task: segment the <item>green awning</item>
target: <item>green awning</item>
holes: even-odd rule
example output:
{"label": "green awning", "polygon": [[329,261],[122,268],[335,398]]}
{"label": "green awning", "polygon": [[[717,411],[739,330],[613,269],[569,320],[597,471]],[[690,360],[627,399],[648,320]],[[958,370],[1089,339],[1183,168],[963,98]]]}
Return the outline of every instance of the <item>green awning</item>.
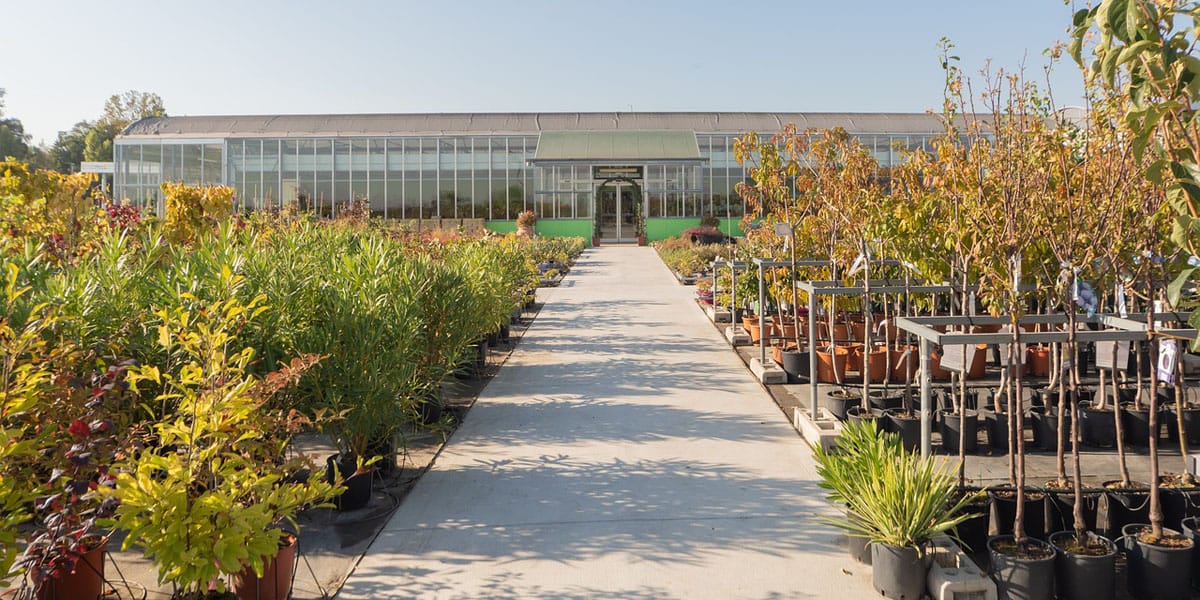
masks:
{"label": "green awning", "polygon": [[547,131],[541,132],[532,163],[544,162],[615,162],[702,161],[694,131],[662,131],[640,130],[636,131]]}

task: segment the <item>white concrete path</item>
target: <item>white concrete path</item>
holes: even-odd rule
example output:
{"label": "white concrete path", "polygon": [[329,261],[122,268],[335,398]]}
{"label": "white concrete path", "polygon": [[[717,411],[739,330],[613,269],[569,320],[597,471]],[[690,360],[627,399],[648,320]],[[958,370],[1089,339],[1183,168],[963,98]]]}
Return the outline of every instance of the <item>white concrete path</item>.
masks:
{"label": "white concrete path", "polygon": [[630,599],[691,598],[871,598],[870,569],[850,560],[837,533],[814,516],[830,511],[816,482],[810,451],[691,300],[693,289],[679,286],[651,248],[606,247],[588,251],[559,288],[538,291],[547,303],[509,361],[486,389],[432,468],[419,481],[338,594],[341,599],[413,598]]}

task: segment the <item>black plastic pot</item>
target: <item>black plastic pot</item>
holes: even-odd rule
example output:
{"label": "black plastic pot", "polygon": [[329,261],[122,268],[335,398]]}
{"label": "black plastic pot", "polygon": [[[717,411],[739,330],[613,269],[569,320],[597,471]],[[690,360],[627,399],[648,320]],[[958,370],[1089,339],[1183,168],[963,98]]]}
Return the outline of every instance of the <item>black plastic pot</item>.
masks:
{"label": "black plastic pot", "polygon": [[902,446],[908,451],[913,452],[919,450],[921,443],[921,419],[914,413],[908,416],[901,416],[904,409],[891,409],[884,412],[890,423],[889,430],[899,434]]}
{"label": "black plastic pot", "polygon": [[441,419],[443,412],[443,403],[440,390],[430,393],[425,397],[420,399],[418,405],[418,414],[422,423],[427,424],[431,424],[436,422]]}
{"label": "black plastic pot", "polygon": [[949,408],[941,410],[941,444],[944,451],[950,454],[958,454],[960,437],[964,438],[964,449],[966,453],[973,453],[977,451],[978,443],[978,413],[974,410],[966,409],[963,416],[955,414],[953,408]]}
{"label": "black plastic pot", "polygon": [[1051,534],[1049,540],[1056,550],[1055,565],[1055,583],[1057,587],[1057,597],[1061,600],[1111,600],[1115,598],[1115,566],[1117,555],[1116,547],[1109,539],[1087,532],[1089,544],[1103,544],[1108,552],[1102,555],[1078,554],[1066,550],[1074,540],[1076,535],[1074,531],[1060,531]]}
{"label": "black plastic pot", "polygon": [[1116,430],[1111,403],[1106,410],[1098,410],[1094,408],[1092,403],[1081,403],[1079,407],[1079,424],[1081,444],[1093,448],[1112,448],[1116,446]]}
{"label": "black plastic pot", "polygon": [[1007,454],[1008,450],[1009,424],[1007,413],[1002,412],[998,413],[991,410],[985,409],[983,413],[985,421],[988,440],[988,444],[994,453]]}
{"label": "black plastic pot", "polygon": [[[1047,520],[1047,531],[1069,530],[1074,528],[1074,508],[1075,498],[1073,490],[1069,489],[1061,490],[1056,489],[1052,490],[1048,489]],[[1082,493],[1083,501],[1083,513],[1085,529],[1095,531],[1100,499],[1103,495],[1102,490],[1084,489]]]}
{"label": "black plastic pot", "polygon": [[371,472],[357,473],[357,461],[348,459],[342,460],[341,454],[335,454],[327,458],[326,481],[332,484],[341,483],[346,486],[346,490],[333,501],[338,510],[347,511],[361,509],[368,505],[372,496],[373,478]]}
{"label": "black plastic pot", "polygon": [[[1200,407],[1185,405],[1183,412],[1183,422],[1187,443],[1192,447],[1200,445]],[[1161,420],[1165,421],[1169,442],[1178,445],[1179,435],[1178,418],[1174,404],[1164,408]]]}
{"label": "black plastic pot", "polygon": [[[1039,539],[1045,539],[1046,531],[1046,497],[1042,491],[1031,488],[1026,488],[1025,496],[1024,527],[1027,536]],[[1013,531],[1017,503],[1013,487],[1004,486],[989,490],[996,516],[997,531],[999,535],[1010,535]]]}
{"label": "black plastic pot", "polygon": [[[965,509],[965,513],[977,515],[960,523],[956,528],[956,534],[958,538],[970,553],[981,552],[985,549],[989,533],[991,517],[991,500],[985,495],[968,504]],[[974,493],[978,490],[968,488],[960,491],[963,495]]]}
{"label": "black plastic pot", "polygon": [[1113,481],[1103,483],[1105,488],[1104,497],[1108,519],[1107,527],[1100,526],[1102,531],[1110,531],[1113,536],[1119,535],[1124,526],[1135,523],[1144,523],[1149,521],[1149,488],[1147,484],[1139,482],[1132,482],[1132,487],[1127,489],[1112,489],[1108,486],[1120,483]]}
{"label": "black plastic pot", "polygon": [[1192,580],[1192,588],[1200,590],[1200,551],[1195,550],[1200,547],[1200,518],[1194,517],[1188,517],[1182,521],[1180,531],[1186,536],[1190,537],[1193,541],[1193,548],[1191,568]]}
{"label": "black plastic pot", "polygon": [[860,406],[852,406],[847,411],[847,421],[854,423],[859,423],[865,420],[873,420],[878,431],[887,431],[887,420],[883,415],[881,410],[870,408],[864,408]]}
{"label": "black plastic pot", "polygon": [[[1183,599],[1191,597],[1189,588],[1194,547],[1194,543],[1185,547],[1168,547],[1145,543],[1138,539],[1137,533],[1150,525],[1144,524],[1129,524],[1122,528],[1122,532],[1127,553],[1128,568],[1127,589],[1137,599]],[[1180,535],[1176,531],[1164,528],[1164,535]]]}
{"label": "black plastic pot", "polygon": [[900,409],[903,405],[904,396],[902,392],[894,392],[886,393],[882,391],[874,391],[869,393],[870,402],[873,407],[884,411],[895,409]]}
{"label": "black plastic pot", "polygon": [[511,332],[509,324],[503,324],[500,328],[498,335],[500,341],[505,342],[509,341],[511,334]]}
{"label": "black plastic pot", "polygon": [[1139,410],[1130,406],[1122,406],[1122,427],[1126,444],[1141,447],[1148,447],[1150,434],[1149,410],[1145,405]]}
{"label": "black plastic pot", "polygon": [[914,547],[900,547],[877,543],[871,545],[872,561],[872,581],[874,589],[885,597],[897,600],[918,600],[924,596],[931,557],[929,553]]}
{"label": "black plastic pot", "polygon": [[1014,538],[1010,535],[1001,535],[988,539],[988,549],[991,560],[992,579],[997,583],[997,597],[1002,600],[1007,599],[1018,600],[1050,600],[1054,594],[1055,562],[1055,552],[1052,546],[1039,540],[1027,539],[1027,543],[1044,548],[1047,555],[1043,558],[1025,558],[1016,556],[997,550],[997,546],[1006,542],[1011,543]]}
{"label": "black plastic pot", "polygon": [[[811,378],[810,368],[810,355],[808,351],[795,351],[785,350],[781,352],[781,366],[787,374],[788,382],[794,384],[806,382]],[[842,414],[839,418],[845,420],[844,410]]]}
{"label": "black plastic pot", "polygon": [[396,470],[396,446],[394,438],[385,438],[371,443],[367,447],[367,454],[369,458],[379,457],[381,458],[372,465],[375,475],[382,477],[386,477],[392,475]]}
{"label": "black plastic pot", "polygon": [[[1033,424],[1033,432],[1034,444],[1043,451],[1056,451],[1058,447],[1059,433],[1059,415],[1056,407],[1042,406],[1034,406],[1029,411]],[[1063,420],[1061,439],[1066,447],[1070,446],[1071,420],[1067,414]]]}
{"label": "black plastic pot", "polygon": [[847,418],[847,412],[852,408],[860,407],[861,395],[848,390],[840,389],[827,391],[825,399],[825,406],[837,419],[845,421]]}
{"label": "black plastic pot", "polygon": [[[869,565],[872,563],[871,544],[867,538],[848,534],[846,537],[848,552],[852,558],[861,563]],[[848,517],[854,514],[848,512]]]}
{"label": "black plastic pot", "polygon": [[1200,516],[1200,488],[1192,487],[1183,488],[1179,487],[1160,486],[1160,499],[1163,516],[1163,523],[1165,527],[1181,531],[1181,522],[1187,518]]}

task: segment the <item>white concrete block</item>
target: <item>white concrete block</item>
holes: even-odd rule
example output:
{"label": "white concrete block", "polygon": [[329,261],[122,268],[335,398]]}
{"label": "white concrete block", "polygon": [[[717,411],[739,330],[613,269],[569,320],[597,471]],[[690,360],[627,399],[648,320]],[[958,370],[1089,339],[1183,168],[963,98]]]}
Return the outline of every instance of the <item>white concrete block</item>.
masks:
{"label": "white concrete block", "polygon": [[732,326],[725,328],[725,336],[731,345],[736,346],[749,345],[751,340],[749,335],[742,330],[740,326]]}
{"label": "white concrete block", "polygon": [[785,371],[772,360],[768,359],[765,363],[758,358],[752,358],[750,364],[751,371],[759,380],[762,384],[783,384],[787,382],[787,375]]}
{"label": "white concrete block", "polygon": [[805,440],[814,445],[819,444],[824,450],[831,450],[835,446],[837,438],[842,429],[842,423],[823,407],[818,408],[818,419],[814,421],[809,410],[798,407],[793,409],[793,424]]}
{"label": "white concrete block", "polygon": [[997,594],[995,583],[948,537],[940,536],[932,541],[933,562],[927,578],[928,593],[935,600],[996,600]]}
{"label": "white concrete block", "polygon": [[707,304],[705,310],[706,314],[710,320],[716,323],[726,323],[731,322],[731,312],[727,309],[719,309]]}

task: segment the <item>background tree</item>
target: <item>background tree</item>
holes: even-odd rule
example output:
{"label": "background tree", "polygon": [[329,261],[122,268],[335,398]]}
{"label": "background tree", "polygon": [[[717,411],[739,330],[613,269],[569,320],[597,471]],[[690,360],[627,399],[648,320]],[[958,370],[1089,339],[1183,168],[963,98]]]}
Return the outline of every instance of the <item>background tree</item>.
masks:
{"label": "background tree", "polygon": [[128,125],[140,119],[155,116],[167,116],[161,97],[156,94],[131,90],[121,94],[114,94],[106,101],[103,113],[99,120],[90,128],[85,137],[84,161],[111,161],[113,157],[113,139]]}
{"label": "background tree", "polygon": [[20,160],[24,160],[28,158],[30,136],[25,131],[22,122],[15,118],[4,118],[4,101],[5,89],[0,88],[0,161],[10,157]]}
{"label": "background tree", "polygon": [[78,170],[80,164],[84,159],[87,135],[93,126],[93,122],[84,120],[77,123],[69,130],[59,132],[55,141],[48,152],[49,168],[65,173],[69,173]]}

